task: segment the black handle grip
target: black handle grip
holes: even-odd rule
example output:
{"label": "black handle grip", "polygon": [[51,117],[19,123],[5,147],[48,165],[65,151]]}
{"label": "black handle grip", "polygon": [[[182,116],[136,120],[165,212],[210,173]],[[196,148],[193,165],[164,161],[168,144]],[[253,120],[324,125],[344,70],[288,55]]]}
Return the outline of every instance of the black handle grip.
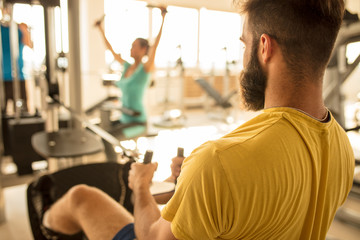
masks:
{"label": "black handle grip", "polygon": [[184,157],[184,148],[179,147],[177,150],[177,156],[180,157]]}
{"label": "black handle grip", "polygon": [[146,164],[151,163],[152,158],[153,154],[153,151],[149,150],[147,150],[144,157],[143,163]]}
{"label": "black handle grip", "polygon": [[[184,148],[178,147],[177,152],[177,156],[180,157],[184,157]],[[177,179],[175,179],[175,184],[177,184]]]}

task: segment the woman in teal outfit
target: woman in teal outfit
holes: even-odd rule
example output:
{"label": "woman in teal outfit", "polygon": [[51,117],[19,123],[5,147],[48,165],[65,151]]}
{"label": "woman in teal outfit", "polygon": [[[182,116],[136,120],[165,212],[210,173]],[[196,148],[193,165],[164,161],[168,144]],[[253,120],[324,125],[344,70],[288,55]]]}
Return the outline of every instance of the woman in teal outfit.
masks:
{"label": "woman in teal outfit", "polygon": [[[115,84],[121,89],[122,93],[121,101],[123,107],[139,112],[139,115],[133,116],[122,113],[120,120],[121,123],[127,125],[131,123],[141,123],[145,124],[147,119],[146,112],[143,101],[145,91],[150,83],[151,74],[155,67],[154,61],[157,47],[161,37],[165,16],[167,12],[165,7],[161,7],[162,23],[158,34],[153,45],[150,48],[148,41],[142,38],[138,38],[133,42],[131,50],[131,56],[134,60],[133,64],[129,63],[122,58],[121,55],[116,53],[107,39],[105,35],[103,27],[101,25],[102,19],[94,24],[97,26],[103,37],[107,48],[110,50],[113,55],[115,60],[122,64],[124,68],[122,76],[120,81]],[[146,55],[148,56],[147,61],[143,63],[143,59]]]}

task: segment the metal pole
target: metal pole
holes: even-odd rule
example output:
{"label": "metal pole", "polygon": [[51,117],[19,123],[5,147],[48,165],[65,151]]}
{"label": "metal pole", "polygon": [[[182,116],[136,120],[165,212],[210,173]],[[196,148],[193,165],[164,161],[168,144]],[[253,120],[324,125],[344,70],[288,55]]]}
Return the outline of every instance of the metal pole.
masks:
{"label": "metal pole", "polygon": [[230,73],[228,57],[228,52],[227,47],[224,47],[225,55],[225,71],[223,83],[223,90],[222,92],[224,97],[226,97],[229,93],[230,92],[229,89],[230,88],[229,86],[230,82],[229,84],[230,79],[229,78]]}
{"label": "metal pole", "polygon": [[20,84],[18,67],[17,63],[19,55],[19,49],[18,32],[18,28],[17,24],[13,21],[13,6],[9,5],[11,15],[10,20],[10,42],[11,64],[12,72],[13,88],[13,92],[15,108],[15,118],[18,122],[20,120],[21,108],[23,103],[21,103],[20,98]]}
{"label": "metal pole", "polygon": [[[77,114],[82,115],[82,89],[81,66],[81,53],[80,38],[81,40],[80,31],[80,0],[72,0],[68,1],[69,35],[69,66],[70,102],[70,106]],[[73,121],[75,128],[81,128],[81,123],[77,121],[73,115]]]}
{"label": "metal pole", "polygon": [[[54,7],[51,6],[44,7],[44,13],[45,35],[46,61],[46,77],[48,84],[49,89],[53,89],[51,85],[57,84],[57,79],[55,67],[56,51],[55,34],[55,30],[54,25],[55,27]],[[46,131],[51,132],[57,132],[59,128],[58,115],[58,105],[53,102],[49,102],[47,107]],[[50,95],[54,94],[58,95],[59,93],[54,92],[50,92]]]}
{"label": "metal pole", "polygon": [[180,44],[178,47],[180,51],[180,55],[177,63],[180,68],[180,102],[180,106],[181,114],[184,115],[185,107],[184,100],[185,98],[184,93],[185,75],[185,71],[184,64],[182,60],[182,48]]}
{"label": "metal pole", "polygon": [[44,16],[45,32],[45,36],[46,58],[46,67],[47,65],[46,71],[47,79],[50,84],[53,84],[57,82],[56,76],[55,65],[55,60],[57,56],[56,54],[55,33],[55,28],[54,7],[44,7]]}
{"label": "metal pole", "polygon": [[[4,222],[5,222],[5,204],[3,192],[2,183],[2,174],[0,169],[0,224]],[[2,114],[0,110],[0,167],[2,163],[2,158],[4,150],[3,144],[2,127]]]}
{"label": "metal pole", "polygon": [[[4,87],[3,70],[3,56],[2,45],[2,41],[0,40],[0,104],[1,111],[4,111],[5,109],[5,94]],[[0,32],[0,38],[1,40],[2,38],[1,34],[1,30]]]}

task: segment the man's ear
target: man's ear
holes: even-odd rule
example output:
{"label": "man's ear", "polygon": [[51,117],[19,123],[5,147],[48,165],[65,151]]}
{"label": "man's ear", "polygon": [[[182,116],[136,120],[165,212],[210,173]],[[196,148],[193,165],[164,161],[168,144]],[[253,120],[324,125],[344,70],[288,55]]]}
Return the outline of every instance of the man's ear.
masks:
{"label": "man's ear", "polygon": [[260,44],[259,48],[260,52],[260,61],[265,64],[266,63],[269,61],[272,56],[273,52],[272,40],[270,36],[266,34],[262,34],[260,38]]}

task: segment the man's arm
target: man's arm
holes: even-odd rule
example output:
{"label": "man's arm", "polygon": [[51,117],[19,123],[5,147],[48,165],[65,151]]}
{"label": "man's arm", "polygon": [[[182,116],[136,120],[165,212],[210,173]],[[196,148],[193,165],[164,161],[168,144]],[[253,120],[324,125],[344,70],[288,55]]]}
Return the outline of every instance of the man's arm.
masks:
{"label": "man's arm", "polygon": [[112,54],[115,60],[119,62],[121,64],[122,64],[126,61],[123,59],[122,59],[121,55],[116,53],[110,43],[106,37],[104,30],[101,24],[102,24],[102,21],[97,21],[94,26],[98,28],[105,43],[106,47]]}
{"label": "man's arm", "polygon": [[176,239],[171,231],[171,223],[165,220],[161,217],[160,212],[154,198],[153,197],[150,192],[150,187],[151,181],[153,174],[157,167],[157,163],[144,164],[134,163],[131,167],[129,174],[129,187],[133,190],[135,203],[134,208],[135,229],[136,235],[138,240],[146,239],[167,240]]}
{"label": "man's arm", "polygon": [[162,18],[162,23],[158,34],[153,45],[149,50],[148,59],[146,63],[144,64],[144,68],[146,72],[150,72],[154,70],[155,62],[155,57],[157,48],[159,44],[162,33],[164,22],[165,16],[167,12],[166,8],[162,7],[159,9],[161,10]]}
{"label": "man's arm", "polygon": [[[177,156],[172,159],[171,170],[172,173],[170,177],[165,180],[164,182],[169,182],[177,184],[176,183],[177,179],[180,174],[182,164],[185,158],[186,157]],[[172,191],[172,192],[161,194],[154,196],[155,200],[157,204],[165,204],[170,200],[174,193],[174,191]]]}

